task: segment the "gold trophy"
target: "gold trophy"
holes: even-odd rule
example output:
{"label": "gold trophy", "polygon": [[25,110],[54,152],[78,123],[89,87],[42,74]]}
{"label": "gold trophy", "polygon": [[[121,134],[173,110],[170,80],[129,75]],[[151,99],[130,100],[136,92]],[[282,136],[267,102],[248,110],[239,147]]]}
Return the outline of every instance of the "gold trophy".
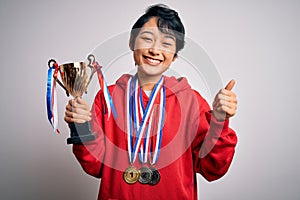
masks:
{"label": "gold trophy", "polygon": [[[58,84],[66,91],[67,96],[71,95],[75,98],[82,97],[83,93],[87,93],[87,88],[95,72],[97,71],[93,65],[95,62],[95,57],[89,54],[88,59],[90,63],[88,65],[84,62],[76,62],[63,64],[58,66],[54,59],[49,60],[48,64],[51,69],[52,64],[56,66],[56,71],[59,72],[62,81],[58,80],[57,73],[52,76]],[[69,127],[71,132],[70,134],[70,138],[67,139],[67,144],[79,144],[85,142],[94,140],[95,138],[94,134],[91,131],[90,122],[86,122],[84,123],[69,123]]]}

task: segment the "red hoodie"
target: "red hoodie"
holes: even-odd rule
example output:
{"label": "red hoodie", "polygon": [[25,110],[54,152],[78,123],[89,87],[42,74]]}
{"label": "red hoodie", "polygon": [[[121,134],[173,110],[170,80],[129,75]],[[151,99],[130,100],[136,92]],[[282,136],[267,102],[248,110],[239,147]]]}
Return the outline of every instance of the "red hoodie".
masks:
{"label": "red hoodie", "polygon": [[[206,101],[194,90],[190,86],[185,78],[177,79],[173,77],[164,77],[164,84],[166,88],[166,96],[165,117],[160,155],[158,160],[155,166],[160,173],[161,177],[160,182],[155,186],[139,183],[129,184],[124,181],[123,174],[126,168],[130,166],[127,149],[126,116],[126,88],[128,80],[132,75],[123,75],[115,84],[109,87],[118,116],[115,120],[112,116],[108,118],[104,101],[103,93],[99,91],[95,98],[94,104],[92,110],[93,115],[91,123],[93,131],[96,135],[96,140],[82,145],[73,145],[73,152],[83,168],[88,174],[101,179],[100,189],[98,199],[139,200],[139,199],[148,200],[163,199],[174,200],[197,199],[197,188],[196,173],[200,173],[206,180],[211,181],[218,179],[226,173],[231,163],[234,153],[237,140],[235,132],[228,127],[228,119],[224,122],[218,122],[211,114],[210,108]],[[138,169],[142,166],[138,159],[138,157],[133,165]],[[143,92],[143,99],[145,106],[149,99],[147,95]]]}

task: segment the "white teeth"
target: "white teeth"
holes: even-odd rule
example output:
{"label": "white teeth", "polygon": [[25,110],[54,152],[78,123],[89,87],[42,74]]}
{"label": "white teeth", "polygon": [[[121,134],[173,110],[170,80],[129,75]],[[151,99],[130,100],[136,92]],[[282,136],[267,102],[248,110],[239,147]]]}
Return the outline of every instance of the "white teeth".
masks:
{"label": "white teeth", "polygon": [[161,62],[159,60],[151,59],[152,58],[147,58],[147,61],[148,59],[151,63],[155,64],[159,64]]}

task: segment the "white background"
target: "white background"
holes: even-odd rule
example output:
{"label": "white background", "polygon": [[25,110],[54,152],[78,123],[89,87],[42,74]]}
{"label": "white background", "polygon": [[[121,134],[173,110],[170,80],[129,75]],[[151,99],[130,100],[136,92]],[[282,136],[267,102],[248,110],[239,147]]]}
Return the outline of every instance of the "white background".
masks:
{"label": "white background", "polygon": [[[238,113],[231,121],[231,127],[236,130],[239,140],[234,160],[228,173],[220,180],[209,183],[199,176],[199,198],[203,200],[216,199],[250,200],[255,199],[284,199],[295,200],[300,198],[299,186],[300,182],[299,129],[297,125],[299,114],[299,73],[300,61],[299,57],[300,47],[300,1],[294,0],[241,0],[179,1],[173,0],[163,2],[178,11],[186,28],[187,36],[204,49],[215,65],[224,83],[234,78],[237,83],[234,90],[238,96],[239,104]],[[54,58],[61,62],[84,60],[88,53],[98,45],[118,34],[129,31],[136,20],[148,6],[158,2],[152,1],[65,1],[32,1],[0,0],[0,26],[1,30],[0,45],[1,71],[0,86],[1,90],[0,119],[0,199],[96,199],[100,182],[84,173],[72,154],[71,147],[65,144],[69,132],[63,120],[63,112],[67,99],[61,88],[58,89],[60,116],[60,125],[61,135],[53,134],[46,117],[45,97],[48,59]],[[202,84],[194,83],[210,103],[212,98]],[[121,66],[109,70],[123,72]],[[173,67],[179,71],[181,60]],[[110,77],[109,82],[115,81]],[[189,76],[188,70],[185,75]]]}

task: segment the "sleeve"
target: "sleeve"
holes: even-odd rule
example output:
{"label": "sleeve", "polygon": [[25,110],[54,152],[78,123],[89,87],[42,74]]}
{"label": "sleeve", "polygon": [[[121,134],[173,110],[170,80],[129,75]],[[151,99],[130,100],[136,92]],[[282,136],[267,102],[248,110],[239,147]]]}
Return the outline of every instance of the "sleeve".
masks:
{"label": "sleeve", "polygon": [[73,144],[73,152],[76,158],[79,162],[83,169],[86,173],[97,178],[101,178],[101,170],[104,156],[105,152],[105,139],[103,130],[104,126],[103,119],[103,111],[105,108],[103,103],[104,101],[104,97],[102,91],[99,91],[95,98],[94,103],[92,109],[92,118],[91,123],[93,135],[94,133],[97,138],[93,141],[87,142],[83,144]]}
{"label": "sleeve", "polygon": [[213,181],[218,179],[225,175],[229,168],[233,158],[235,151],[235,147],[237,143],[237,138],[236,134],[229,126],[229,121],[228,119],[222,122],[216,120],[212,114],[211,110],[207,102],[196,92],[197,97],[200,111],[200,115],[198,125],[198,130],[195,138],[192,143],[192,147],[194,164],[194,168],[196,172],[201,174],[205,179],[209,181]]}

